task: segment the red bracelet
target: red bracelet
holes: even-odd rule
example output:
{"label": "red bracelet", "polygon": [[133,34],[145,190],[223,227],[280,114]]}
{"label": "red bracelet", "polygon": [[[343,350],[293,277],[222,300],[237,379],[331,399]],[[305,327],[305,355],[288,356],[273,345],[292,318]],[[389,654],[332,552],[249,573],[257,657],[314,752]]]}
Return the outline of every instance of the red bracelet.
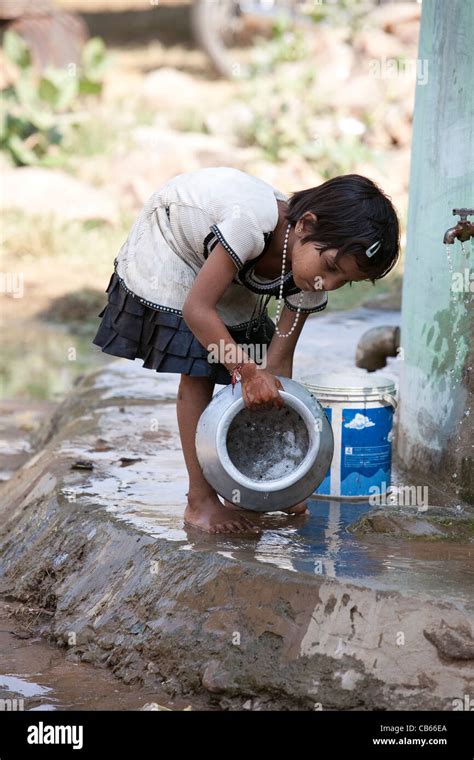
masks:
{"label": "red bracelet", "polygon": [[244,362],[241,362],[236,365],[235,366],[230,372],[231,377],[232,393],[234,393],[234,389],[237,382],[241,380],[241,376],[240,372],[243,366]]}

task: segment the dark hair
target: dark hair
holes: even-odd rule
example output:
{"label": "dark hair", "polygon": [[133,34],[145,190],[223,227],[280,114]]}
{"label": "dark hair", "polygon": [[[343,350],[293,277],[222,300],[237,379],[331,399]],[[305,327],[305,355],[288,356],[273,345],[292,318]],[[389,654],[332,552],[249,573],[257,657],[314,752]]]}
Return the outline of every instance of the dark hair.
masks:
{"label": "dark hair", "polygon": [[[396,211],[390,200],[372,180],[357,174],[350,174],[333,178],[316,187],[296,192],[291,195],[286,216],[287,221],[294,226],[300,217],[306,212],[311,211],[318,217],[310,233],[303,238],[303,243],[312,241],[319,244],[318,249],[321,253],[330,248],[338,249],[336,261],[345,255],[352,254],[356,259],[358,268],[373,282],[385,276],[395,265],[399,256],[399,223]],[[364,251],[380,239],[382,245],[372,257],[368,257]]]}

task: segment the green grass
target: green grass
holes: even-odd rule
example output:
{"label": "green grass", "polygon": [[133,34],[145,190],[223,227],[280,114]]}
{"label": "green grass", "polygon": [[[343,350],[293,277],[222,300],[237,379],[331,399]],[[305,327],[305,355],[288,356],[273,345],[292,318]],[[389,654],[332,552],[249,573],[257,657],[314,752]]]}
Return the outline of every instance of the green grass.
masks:
{"label": "green grass", "polygon": [[[30,321],[15,327],[10,326],[2,344],[2,362],[0,368],[0,396],[4,398],[42,399],[60,399],[73,387],[74,381],[78,376],[104,364],[112,359],[90,343],[95,331],[90,330],[88,335],[72,335],[66,327],[61,328],[37,322]],[[96,331],[99,322],[97,318],[95,326]]]}
{"label": "green grass", "polygon": [[[124,241],[133,222],[133,214],[122,214],[118,225],[113,226],[100,220],[78,221],[63,221],[54,216],[42,215],[29,215],[20,210],[9,210],[2,215],[2,224],[0,230],[0,245],[4,258],[19,263],[23,260],[44,259],[48,262],[55,260],[56,268],[60,260],[71,262],[75,260],[84,262],[84,265],[95,267],[102,258],[113,261],[114,255]],[[67,278],[67,267],[64,274]]]}
{"label": "green grass", "polygon": [[[394,297],[401,289],[402,277],[394,273],[381,280],[377,281],[375,285],[370,282],[356,282],[352,286],[346,285],[339,289],[328,293],[328,305],[325,311],[341,311],[355,309],[374,299],[378,296],[387,296]],[[273,319],[276,314],[276,299],[271,299],[268,309],[270,315]]]}
{"label": "green grass", "polygon": [[356,308],[371,300],[383,295],[391,296],[397,293],[401,288],[401,278],[397,275],[393,275],[377,281],[375,285],[370,282],[356,282],[352,286],[346,285],[338,290],[329,293],[328,306],[328,310],[344,310]]}

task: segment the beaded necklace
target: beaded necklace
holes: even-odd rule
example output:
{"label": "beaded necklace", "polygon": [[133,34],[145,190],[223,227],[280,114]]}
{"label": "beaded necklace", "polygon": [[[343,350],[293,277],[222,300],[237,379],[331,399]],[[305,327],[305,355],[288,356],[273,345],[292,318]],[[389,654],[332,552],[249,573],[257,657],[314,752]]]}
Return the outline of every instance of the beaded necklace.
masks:
{"label": "beaded necklace", "polygon": [[275,332],[280,337],[289,337],[295,329],[301,312],[301,306],[303,299],[305,293],[301,292],[294,321],[290,330],[286,333],[280,333],[278,326],[278,322],[284,301],[283,296],[283,290],[287,253],[288,241],[291,224],[288,225],[285,235],[285,237],[282,258],[282,266],[278,300],[276,316],[276,323]]}

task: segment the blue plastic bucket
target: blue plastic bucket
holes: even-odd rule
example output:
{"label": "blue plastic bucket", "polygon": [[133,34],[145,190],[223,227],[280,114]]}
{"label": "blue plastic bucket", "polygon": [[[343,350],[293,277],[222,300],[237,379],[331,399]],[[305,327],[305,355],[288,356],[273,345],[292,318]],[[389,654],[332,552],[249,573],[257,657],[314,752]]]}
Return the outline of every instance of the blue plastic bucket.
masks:
{"label": "blue plastic bucket", "polygon": [[395,398],[395,384],[390,378],[378,376],[368,379],[367,375],[344,373],[329,373],[304,377],[301,381],[323,407],[333,430],[334,440],[334,453],[331,465],[322,483],[315,492],[315,496],[336,498],[367,499],[372,495],[385,493],[391,482],[392,442],[392,428],[394,411],[397,405]]}

